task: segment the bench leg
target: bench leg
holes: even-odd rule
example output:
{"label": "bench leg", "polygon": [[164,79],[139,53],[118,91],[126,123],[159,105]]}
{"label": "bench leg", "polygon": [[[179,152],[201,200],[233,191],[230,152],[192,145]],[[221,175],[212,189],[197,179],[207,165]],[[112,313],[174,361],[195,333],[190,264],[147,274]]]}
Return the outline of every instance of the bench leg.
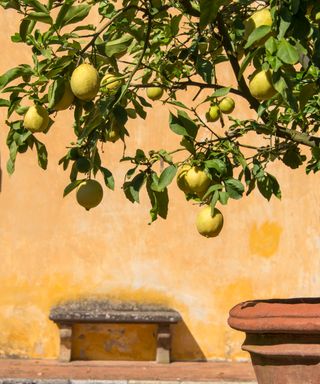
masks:
{"label": "bench leg", "polygon": [[158,325],[157,338],[157,345],[156,362],[159,363],[170,363],[171,338],[170,325],[171,324],[160,324]]}
{"label": "bench leg", "polygon": [[60,346],[59,361],[64,362],[69,362],[71,359],[71,351],[72,331],[72,325],[68,324],[59,324],[60,338]]}

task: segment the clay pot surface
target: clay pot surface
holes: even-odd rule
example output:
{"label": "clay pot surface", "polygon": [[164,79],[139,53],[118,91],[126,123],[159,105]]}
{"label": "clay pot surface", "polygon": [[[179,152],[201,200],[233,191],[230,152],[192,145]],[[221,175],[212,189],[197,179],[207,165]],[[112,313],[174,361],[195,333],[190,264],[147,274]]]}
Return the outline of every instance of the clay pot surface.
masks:
{"label": "clay pot surface", "polygon": [[289,299],[257,300],[240,303],[231,309],[228,322],[231,327],[246,333],[246,338],[243,344],[242,349],[250,353],[258,384],[320,384],[320,298],[295,298]]}

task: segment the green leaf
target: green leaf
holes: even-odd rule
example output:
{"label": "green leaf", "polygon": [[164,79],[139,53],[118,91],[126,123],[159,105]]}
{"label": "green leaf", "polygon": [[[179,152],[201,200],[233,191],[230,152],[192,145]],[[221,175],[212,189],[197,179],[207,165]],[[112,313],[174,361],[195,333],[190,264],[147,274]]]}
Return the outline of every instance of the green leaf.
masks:
{"label": "green leaf", "polygon": [[107,168],[101,167],[100,166],[100,171],[102,172],[104,177],[105,185],[112,190],[114,190],[114,184],[115,186],[114,178],[112,174]]}
{"label": "green leaf", "polygon": [[123,107],[119,105],[116,105],[113,110],[113,114],[119,126],[123,126],[127,123],[128,119],[128,115],[126,109]]}
{"label": "green leaf", "polygon": [[214,192],[220,190],[224,189],[222,185],[218,183],[218,184],[211,185],[208,189],[204,196],[203,195],[202,200],[204,200],[208,197]]}
{"label": "green leaf", "polygon": [[225,174],[227,170],[227,168],[226,163],[219,159],[213,159],[205,161],[205,164],[206,168],[213,169],[214,169],[221,175]]}
{"label": "green leaf", "polygon": [[48,10],[46,6],[45,5],[40,3],[39,1],[35,0],[30,0],[27,2],[29,6],[30,6],[35,10],[39,12],[46,13],[48,14]]}
{"label": "green leaf", "polygon": [[144,172],[141,172],[135,176],[132,180],[131,182],[125,182],[123,188],[126,196],[130,201],[134,203],[135,202],[139,203],[140,202],[139,195],[140,190],[142,187],[146,179],[146,176]]}
{"label": "green leaf", "polygon": [[200,23],[199,25],[202,30],[209,24],[215,21],[216,18],[218,13],[219,8],[227,2],[226,0],[200,0]]}
{"label": "green leaf", "polygon": [[260,179],[257,180],[257,185],[260,192],[267,200],[271,200],[270,199],[273,193],[277,198],[281,199],[281,191],[278,182],[275,177],[270,174],[266,173],[264,177]]}
{"label": "green leaf", "polygon": [[26,18],[25,16],[25,20],[33,20],[35,21],[44,23],[52,25],[53,23],[52,19],[49,14],[42,12],[31,12],[31,14],[30,12]]}
{"label": "green leaf", "polygon": [[60,26],[60,28],[70,24],[76,23],[83,20],[89,13],[91,8],[88,4],[82,4],[78,6],[71,6],[67,9],[65,8],[62,12],[62,8],[60,11],[61,15],[60,14],[60,18],[58,14],[56,24],[58,23]]}
{"label": "green leaf", "polygon": [[171,183],[175,176],[177,171],[177,168],[173,165],[171,165],[164,169],[159,178],[158,186],[159,190],[159,192],[162,191]]}
{"label": "green leaf", "polygon": [[268,39],[265,43],[265,47],[268,53],[269,52],[272,56],[277,50],[277,40],[273,37],[272,36],[268,38]]}
{"label": "green leaf", "polygon": [[177,117],[170,112],[169,122],[170,128],[176,134],[190,137],[194,139],[196,136],[198,131],[198,127],[197,126],[184,111],[178,111],[178,115]]}
{"label": "green leaf", "polygon": [[20,25],[19,29],[19,33],[22,40],[23,41],[25,42],[26,41],[26,37],[29,32],[29,29],[32,24],[34,25],[35,24],[34,21],[30,20],[27,20],[23,19]]}
{"label": "green leaf", "polygon": [[158,215],[163,218],[166,219],[168,211],[168,206],[169,200],[167,188],[166,188],[161,192],[157,192],[153,190],[154,181],[152,175],[148,177],[147,182],[147,191],[152,208],[150,209],[151,222],[155,221],[157,219]]}
{"label": "green leaf", "polygon": [[195,154],[196,152],[194,145],[194,143],[192,139],[188,137],[184,136],[181,141],[180,144],[181,145],[188,150],[191,154]]}
{"label": "green leaf", "polygon": [[58,29],[59,29],[64,25],[63,22],[67,12],[71,8],[72,4],[71,2],[64,2],[64,3],[59,12],[56,19],[55,23],[55,27]]}
{"label": "green leaf", "polygon": [[136,113],[143,119],[145,119],[147,115],[147,114],[144,109],[141,105],[136,99],[131,99],[132,103],[134,106]]}
{"label": "green leaf", "polygon": [[16,142],[14,141],[12,141],[10,145],[10,149],[9,158],[7,164],[7,170],[10,175],[14,173],[15,167],[15,163],[16,157],[18,150],[18,146]]}
{"label": "green leaf", "polygon": [[211,84],[212,83],[213,67],[212,63],[210,61],[206,60],[205,60],[200,56],[198,56],[196,62],[196,67],[197,73],[201,76],[203,80],[209,84]]}
{"label": "green leaf", "polygon": [[1,99],[0,100],[0,107],[8,107],[10,106],[10,102],[9,100]]}
{"label": "green leaf", "polygon": [[231,198],[236,199],[240,199],[242,196],[244,191],[244,187],[242,183],[238,180],[233,178],[229,178],[229,179],[224,180],[226,191]]}
{"label": "green leaf", "polygon": [[66,80],[60,77],[51,84],[49,88],[48,95],[48,108],[52,108],[60,101],[64,94],[65,88],[65,84]]}
{"label": "green leaf", "polygon": [[279,28],[278,39],[280,39],[284,37],[291,24],[292,16],[288,8],[289,7],[281,7],[280,15],[280,23]]}
{"label": "green leaf", "polygon": [[255,50],[246,55],[245,57],[241,64],[240,70],[238,76],[238,80],[240,80],[243,74],[247,67],[252,61],[258,53],[259,51],[260,50]]}
{"label": "green leaf", "polygon": [[211,214],[213,214],[215,206],[219,199],[219,192],[220,191],[216,190],[213,195],[210,202],[211,212]]}
{"label": "green leaf", "polygon": [[213,98],[226,96],[230,91],[231,87],[223,87],[218,89],[209,96],[210,99]]}
{"label": "green leaf", "polygon": [[34,142],[36,147],[38,158],[38,163],[42,169],[46,170],[47,169],[48,159],[48,154],[45,145],[36,139],[34,139]]}
{"label": "green leaf", "polygon": [[229,194],[225,191],[220,191],[219,194],[219,200],[221,204],[226,205],[228,201],[229,197]]}
{"label": "green leaf", "polygon": [[283,39],[280,43],[278,47],[277,56],[282,62],[293,65],[297,63],[299,60],[299,56],[298,52],[294,46],[293,46],[287,41]]}
{"label": "green leaf", "polygon": [[244,48],[246,49],[248,48],[258,41],[259,41],[269,34],[271,31],[271,27],[266,25],[264,25],[254,29],[254,30],[249,36],[248,40]]}
{"label": "green leaf", "polygon": [[9,70],[0,77],[0,90],[4,88],[7,84],[19,77],[23,75],[29,75],[33,73],[31,67],[28,65],[20,65],[20,66],[13,68]]}
{"label": "green leaf", "polygon": [[285,153],[282,160],[286,165],[293,169],[295,169],[302,165],[305,160],[306,160],[306,156],[300,154],[300,149],[295,146],[293,146],[289,148]]}
{"label": "green leaf", "polygon": [[80,180],[77,180],[73,181],[69,184],[67,186],[64,190],[63,197],[65,197],[67,195],[81,184],[84,180],[84,179]]}
{"label": "green leaf", "polygon": [[117,54],[119,54],[125,52],[131,43],[133,39],[132,35],[126,34],[120,38],[113,40],[106,42],[108,43],[104,43],[105,45],[105,52],[106,56],[111,57]]}

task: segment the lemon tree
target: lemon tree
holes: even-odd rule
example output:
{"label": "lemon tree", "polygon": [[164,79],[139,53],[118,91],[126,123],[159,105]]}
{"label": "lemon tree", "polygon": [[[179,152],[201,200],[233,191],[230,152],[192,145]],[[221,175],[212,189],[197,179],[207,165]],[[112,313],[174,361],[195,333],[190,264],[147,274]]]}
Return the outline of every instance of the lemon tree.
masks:
{"label": "lemon tree", "polygon": [[[9,0],[0,2],[2,9],[15,13],[20,20],[19,30],[10,38],[14,43],[29,46],[33,65],[23,63],[6,71],[0,78],[0,106],[7,109],[8,172],[13,174],[17,156],[28,150],[36,150],[39,165],[46,170],[49,155],[40,137],[53,128],[56,114],[67,109],[74,115],[73,129],[77,139],[72,143],[60,143],[67,151],[59,163],[70,174],[63,195],[73,192],[79,203],[87,209],[97,206],[103,198],[103,190],[95,178],[101,173],[106,186],[112,190],[115,182],[121,183],[126,197],[132,202],[139,202],[141,189],[146,188],[151,204],[151,220],[167,217],[169,199],[168,187],[175,179],[187,198],[205,206],[198,217],[197,228],[203,236],[216,236],[222,228],[223,218],[216,205],[226,205],[229,199],[238,199],[256,189],[267,199],[281,196],[279,183],[267,168],[272,161],[293,169],[304,166],[307,173],[319,171],[320,165],[320,93],[320,49],[319,6],[316,0],[177,0],[68,1]],[[180,146],[173,151],[151,147],[147,153],[139,148],[133,153],[124,152],[123,159],[128,165],[125,181],[114,180],[112,173],[102,162],[100,155],[102,142],[125,142],[130,133],[127,122],[132,119],[145,119],[150,109],[161,103],[169,110],[168,128],[180,137]],[[239,97],[257,114],[255,118],[239,119],[235,117]],[[220,80],[228,67],[233,71],[236,83],[231,85]],[[89,24],[87,17],[90,13],[99,13],[99,24]],[[183,90],[193,95],[192,102],[185,104],[180,98]],[[261,136],[260,145],[251,144],[252,133]],[[111,143],[103,150],[113,150]],[[200,128],[206,135],[197,135]]]}

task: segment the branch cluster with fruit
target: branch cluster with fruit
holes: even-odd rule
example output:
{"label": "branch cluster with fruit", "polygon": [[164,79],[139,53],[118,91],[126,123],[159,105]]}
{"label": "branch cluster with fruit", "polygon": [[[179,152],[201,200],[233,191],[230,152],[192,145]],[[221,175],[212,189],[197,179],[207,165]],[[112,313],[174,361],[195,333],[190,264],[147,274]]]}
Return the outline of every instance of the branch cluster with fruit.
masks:
{"label": "branch cluster with fruit", "polygon": [[[102,174],[106,187],[114,189],[114,177],[101,161],[101,143],[125,141],[130,132],[127,128],[129,119],[144,119],[155,101],[159,100],[170,109],[169,128],[182,139],[174,152],[156,148],[146,153],[138,148],[132,156],[125,153],[121,160],[130,163],[123,185],[124,194],[132,202],[139,202],[139,191],[145,187],[151,203],[151,221],[167,217],[169,199],[168,186],[175,179],[187,198],[203,205],[196,220],[199,233],[208,237],[217,236],[223,227],[223,216],[216,206],[251,193],[256,187],[265,198],[281,197],[279,182],[267,171],[269,162],[279,161],[293,169],[305,165],[307,173],[319,171],[320,165],[319,109],[320,41],[320,9],[316,0],[214,0],[142,0],[102,1],[50,0],[46,3],[38,1],[9,0],[0,2],[4,9],[14,10],[21,19],[19,31],[10,38],[14,43],[29,45],[34,65],[22,64],[9,70],[0,77],[1,107],[7,108],[7,116],[9,157],[6,168],[10,174],[14,172],[17,155],[33,149],[37,150],[38,162],[43,169],[47,168],[48,152],[39,138],[53,128],[55,115],[69,108],[74,114],[73,128],[76,138],[72,144],[65,143],[67,150],[60,162],[64,170],[70,169],[70,182],[64,190],[64,196],[76,189],[77,202],[87,209],[95,208],[103,199],[103,188],[95,178],[98,173]],[[243,98],[256,113],[256,119],[241,120],[232,116],[236,106],[232,95]],[[219,82],[220,72],[228,66],[234,71],[237,87]],[[86,18],[93,9],[100,14],[99,25],[86,24]],[[194,93],[193,101],[187,105],[178,99],[184,89]],[[252,131],[263,138],[263,145],[253,145],[249,138]],[[207,133],[204,139],[197,138],[199,129]],[[302,150],[303,146],[310,149],[309,156]]]}

